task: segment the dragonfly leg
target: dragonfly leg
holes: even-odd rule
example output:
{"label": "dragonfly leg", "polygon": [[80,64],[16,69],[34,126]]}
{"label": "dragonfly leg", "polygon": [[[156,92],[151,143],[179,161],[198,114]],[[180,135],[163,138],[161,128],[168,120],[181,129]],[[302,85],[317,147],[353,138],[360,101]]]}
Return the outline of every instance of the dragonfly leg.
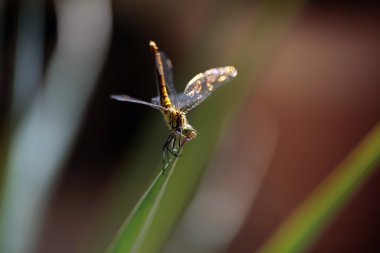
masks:
{"label": "dragonfly leg", "polygon": [[[174,138],[173,138],[171,150],[172,151],[174,152],[176,149],[176,138],[177,140],[176,136],[173,135]],[[173,152],[172,154],[174,155]]]}
{"label": "dragonfly leg", "polygon": [[177,135],[171,133],[165,142],[165,143],[162,150],[163,162],[163,169],[162,174],[164,174],[166,166],[170,161],[170,156],[179,157],[180,155],[180,149],[177,149],[177,145],[180,145],[180,140],[177,140]]}
{"label": "dragonfly leg", "polygon": [[169,155],[170,149],[169,151],[168,144],[169,146],[174,137],[171,133],[165,142],[162,150],[163,164],[163,171],[162,173],[164,174],[166,163],[167,160],[168,162]]}
{"label": "dragonfly leg", "polygon": [[166,148],[168,152],[172,155],[176,157],[179,157],[180,155],[180,151],[181,150],[177,149],[181,147],[176,145],[178,141],[178,145],[180,144],[180,140],[178,140],[176,135],[172,135],[172,137],[168,143],[166,144]]}
{"label": "dragonfly leg", "polygon": [[181,143],[181,139],[179,139],[179,147],[182,149],[187,142],[191,140],[185,136],[182,135],[183,139]]}
{"label": "dragonfly leg", "polygon": [[[178,145],[179,149],[182,149],[187,142],[191,140],[179,131],[178,130],[176,131],[178,138]],[[181,143],[181,139],[182,137],[182,141]]]}

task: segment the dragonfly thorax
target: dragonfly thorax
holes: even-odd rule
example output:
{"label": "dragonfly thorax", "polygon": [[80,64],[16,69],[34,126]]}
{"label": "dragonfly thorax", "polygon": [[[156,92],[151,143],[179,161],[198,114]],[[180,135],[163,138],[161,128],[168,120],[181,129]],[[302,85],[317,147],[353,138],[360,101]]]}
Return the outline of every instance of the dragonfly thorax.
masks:
{"label": "dragonfly thorax", "polygon": [[171,110],[164,112],[164,116],[167,123],[169,127],[174,133],[179,134],[186,138],[188,141],[191,140],[195,138],[197,134],[195,129],[188,123],[185,113],[174,108],[171,108]]}

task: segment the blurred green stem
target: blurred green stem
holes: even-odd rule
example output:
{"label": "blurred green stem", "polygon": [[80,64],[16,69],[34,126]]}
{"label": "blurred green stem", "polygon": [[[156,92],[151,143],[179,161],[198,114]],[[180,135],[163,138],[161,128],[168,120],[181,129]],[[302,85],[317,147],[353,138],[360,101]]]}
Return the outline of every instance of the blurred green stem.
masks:
{"label": "blurred green stem", "polygon": [[364,184],[369,177],[376,169],[380,159],[380,121],[366,137],[349,155],[341,164],[337,166],[297,209],[286,219],[259,250],[260,253],[286,252],[290,253],[303,252],[323,230],[335,216],[354,195],[357,190]]}
{"label": "blurred green stem", "polygon": [[[8,135],[9,143],[5,160],[5,170],[3,192],[0,217],[0,252],[19,253],[34,252],[50,195],[59,172],[66,160],[71,149],[84,114],[87,102],[91,95],[98,75],[107,53],[111,29],[111,7],[109,1],[105,0],[90,1],[84,0],[76,1],[55,1],[57,18],[57,45],[46,71],[45,84],[37,93],[30,106],[26,107],[23,102],[24,94],[14,94],[15,102],[10,111],[15,112],[20,112],[20,119],[11,128],[12,132]],[[20,61],[29,56],[33,58],[32,54],[20,44],[16,49],[23,52],[16,52],[16,61]],[[25,63],[16,62],[16,75],[24,75]],[[29,25],[38,23],[30,22],[18,26],[20,36]],[[31,17],[40,15],[35,5],[28,11],[37,11]],[[28,80],[20,76],[18,80],[20,85]],[[15,88],[15,92],[25,92],[21,87]],[[40,31],[40,28],[35,28],[34,31]],[[28,22],[25,17],[22,22]],[[40,79],[37,75],[36,80]]]}

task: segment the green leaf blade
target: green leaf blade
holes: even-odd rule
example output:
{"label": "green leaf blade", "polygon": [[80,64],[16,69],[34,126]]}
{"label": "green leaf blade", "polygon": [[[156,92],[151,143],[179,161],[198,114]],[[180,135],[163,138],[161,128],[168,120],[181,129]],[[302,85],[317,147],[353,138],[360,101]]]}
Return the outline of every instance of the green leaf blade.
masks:
{"label": "green leaf blade", "polygon": [[144,242],[145,237],[155,217],[163,195],[166,190],[168,182],[171,176],[178,158],[179,157],[174,157],[167,166],[164,173],[160,172],[142,196],[116,235],[113,241],[108,248],[106,253],[118,253],[141,252],[140,249]]}
{"label": "green leaf blade", "polygon": [[380,160],[380,123],[378,123],[362,142],[355,148],[343,162],[334,169],[308,197],[304,202],[299,205],[296,209],[279,227],[257,252],[261,253],[282,252],[292,253],[302,252],[311,245],[314,239],[323,232],[323,230],[335,216],[354,195],[361,185],[362,186],[377,167],[376,166]]}

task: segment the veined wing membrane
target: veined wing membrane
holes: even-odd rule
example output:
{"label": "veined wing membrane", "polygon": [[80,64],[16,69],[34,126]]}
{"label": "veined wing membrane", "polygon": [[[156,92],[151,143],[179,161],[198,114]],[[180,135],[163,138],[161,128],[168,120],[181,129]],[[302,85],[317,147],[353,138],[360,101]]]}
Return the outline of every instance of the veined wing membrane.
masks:
{"label": "veined wing membrane", "polygon": [[237,72],[235,68],[231,66],[225,66],[227,67],[222,67],[210,69],[204,72],[197,75],[192,79],[188,83],[183,93],[178,96],[179,101],[182,106],[180,110],[186,113],[198,105],[202,102],[216,89],[229,81],[237,75]]}
{"label": "veined wing membrane", "polygon": [[154,104],[137,99],[127,95],[122,94],[119,94],[115,95],[111,95],[110,97],[113,99],[120,101],[129,102],[146,105],[147,106],[160,110],[168,110],[168,109],[156,104]]}
{"label": "veined wing membrane", "polygon": [[169,98],[174,98],[174,101],[170,100],[173,105],[177,108],[178,108],[178,102],[175,97],[176,97],[176,91],[174,87],[172,73],[172,64],[170,60],[163,51],[159,50],[155,42],[151,41],[150,44],[151,49],[153,56],[155,64],[155,69],[156,77],[158,85],[158,92],[160,99],[160,104],[162,99],[161,88],[164,85],[168,94]]}
{"label": "veined wing membrane", "polygon": [[177,98],[177,94],[176,90],[174,86],[173,75],[173,66],[171,61],[166,55],[163,51],[160,51],[161,56],[163,65],[164,77],[169,96],[171,100],[171,101],[176,108],[179,108],[179,102]]}

